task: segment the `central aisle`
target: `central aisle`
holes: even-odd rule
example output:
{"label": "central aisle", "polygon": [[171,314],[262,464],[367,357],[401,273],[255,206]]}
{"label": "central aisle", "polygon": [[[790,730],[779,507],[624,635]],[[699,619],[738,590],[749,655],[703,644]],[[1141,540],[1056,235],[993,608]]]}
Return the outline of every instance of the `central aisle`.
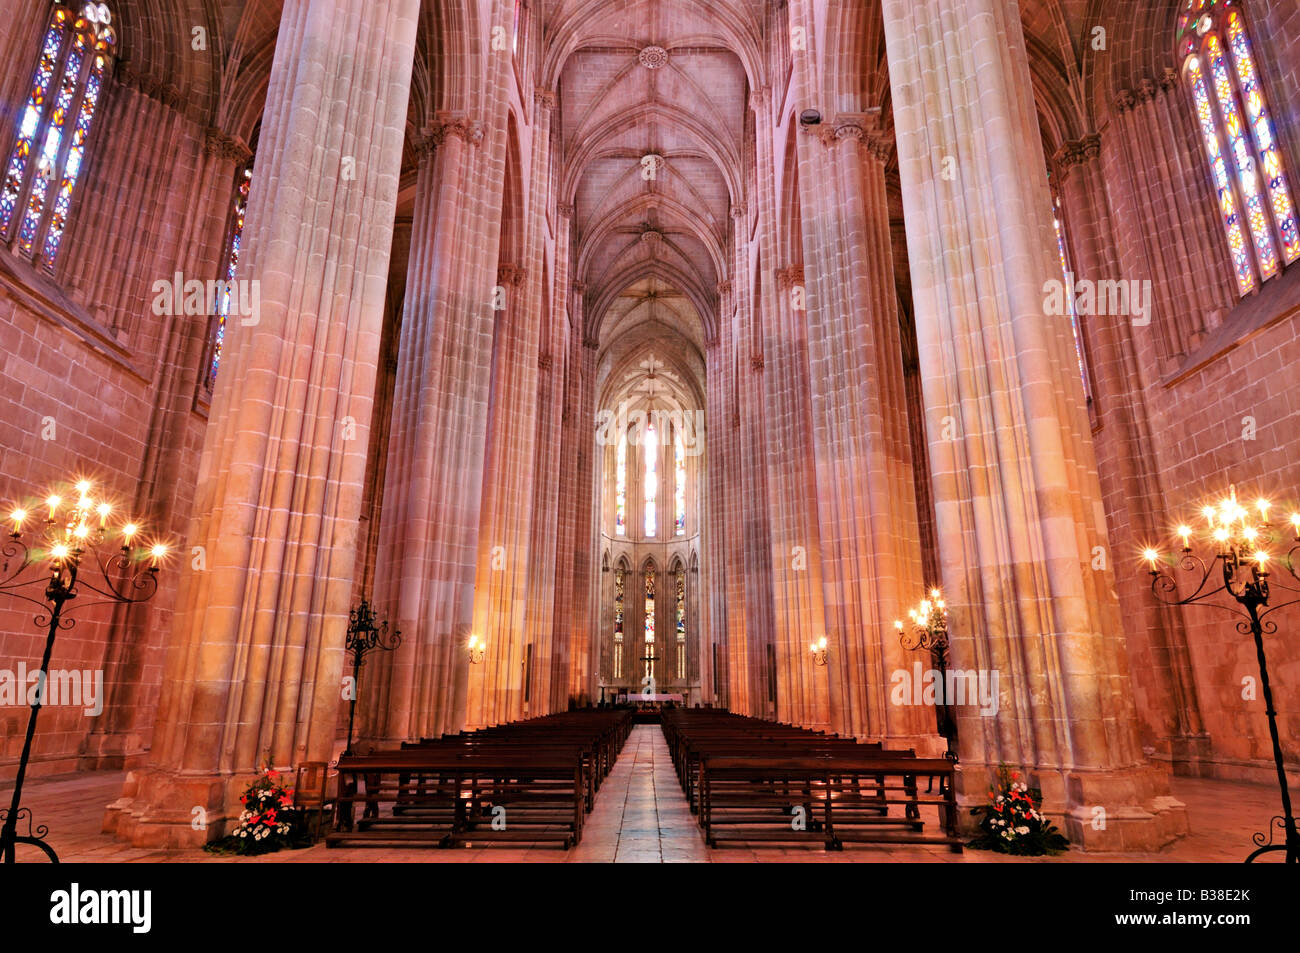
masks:
{"label": "central aisle", "polygon": [[709,855],[702,836],[675,775],[661,728],[656,725],[636,725],[609,775],[603,782],[585,826],[581,843],[573,851],[572,861],[647,863],[709,861]]}

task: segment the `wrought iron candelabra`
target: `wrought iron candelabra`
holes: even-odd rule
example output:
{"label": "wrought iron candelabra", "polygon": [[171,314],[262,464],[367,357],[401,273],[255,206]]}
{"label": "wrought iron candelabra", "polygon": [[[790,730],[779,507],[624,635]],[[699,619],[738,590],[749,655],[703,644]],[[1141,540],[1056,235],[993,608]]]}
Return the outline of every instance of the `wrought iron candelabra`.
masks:
{"label": "wrought iron candelabra", "polygon": [[[1198,532],[1188,523],[1177,527],[1181,552],[1167,557],[1150,547],[1143,554],[1152,577],[1152,593],[1158,601],[1171,606],[1205,605],[1226,610],[1242,618],[1235,624],[1239,632],[1253,637],[1282,803],[1283,813],[1272,818],[1268,831],[1252,835],[1257,848],[1245,859],[1248,864],[1264,853],[1285,852],[1287,863],[1300,863],[1300,838],[1292,808],[1267,665],[1264,636],[1277,633],[1277,623],[1268,617],[1279,609],[1296,603],[1300,597],[1270,604],[1270,585],[1297,594],[1300,590],[1275,578],[1269,567],[1276,565],[1298,583],[1296,555],[1300,548],[1300,512],[1290,515],[1290,533],[1283,533],[1268,519],[1272,504],[1262,497],[1254,505],[1256,515],[1238,503],[1235,486],[1230,486],[1229,495],[1218,505],[1207,505],[1200,511],[1206,525]],[[1215,550],[1208,561],[1193,550],[1194,537]],[[1186,574],[1190,582],[1182,588],[1170,569],[1175,568]],[[1273,843],[1276,832],[1283,832],[1283,843]],[[1284,547],[1289,547],[1282,557],[1275,555]],[[1190,587],[1193,591],[1184,597],[1181,593]],[[1231,600],[1214,598],[1225,593]]]}
{"label": "wrought iron candelabra", "polygon": [[351,754],[356,704],[359,691],[359,670],[367,653],[376,648],[386,651],[395,650],[401,643],[400,631],[395,629],[389,636],[387,620],[378,623],[376,614],[368,601],[364,598],[360,604],[349,612],[349,623],[345,639],[345,651],[352,653],[353,671],[353,683],[350,704],[348,733],[345,754]]}
{"label": "wrought iron candelabra", "polygon": [[[103,604],[133,604],[147,601],[156,593],[158,568],[168,549],[162,542],[140,545],[140,527],[131,521],[110,528],[111,503],[92,498],[93,484],[84,480],[75,483],[76,501],[65,506],[62,496],[50,495],[45,501],[48,517],[34,520],[22,506],[11,512],[12,530],[0,548],[0,592],[39,607],[33,622],[47,633],[33,698],[9,809],[0,809],[0,851],[6,864],[15,862],[17,844],[27,844],[42,850],[52,862],[58,862],[57,854],[45,840],[47,825],[33,826],[32,810],[21,806],[22,790],[32,750],[37,717],[49,693],[48,670],[57,633],[75,626],[71,612]],[[35,523],[40,527],[30,545],[24,533],[24,524]],[[98,597],[68,606],[84,592]],[[19,821],[26,821],[26,834],[18,834]]]}
{"label": "wrought iron candelabra", "polygon": [[928,598],[922,599],[918,606],[907,611],[911,622],[910,632],[901,620],[896,620],[894,624],[900,635],[900,642],[904,649],[911,651],[921,650],[931,654],[939,671],[938,704],[940,734],[945,738],[947,745],[946,757],[954,762],[958,760],[956,748],[956,725],[951,713],[946,695],[946,679],[949,645],[946,604],[939,588],[931,588]]}

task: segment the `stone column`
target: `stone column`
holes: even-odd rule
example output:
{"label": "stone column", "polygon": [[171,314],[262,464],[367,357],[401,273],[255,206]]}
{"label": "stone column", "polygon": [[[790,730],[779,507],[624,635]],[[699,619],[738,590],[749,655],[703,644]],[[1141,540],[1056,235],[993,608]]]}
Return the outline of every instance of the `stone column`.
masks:
{"label": "stone column", "polygon": [[[1112,558],[1120,560],[1117,582],[1133,663],[1150,674],[1146,704],[1137,706],[1160,757],[1185,766],[1209,756],[1209,739],[1201,715],[1186,633],[1181,614],[1168,611],[1152,598],[1146,573],[1122,571],[1124,558],[1170,532],[1161,515],[1164,497],[1161,469],[1152,454],[1155,445],[1134,335],[1150,333],[1151,323],[1135,328],[1132,317],[1097,315],[1079,317],[1087,344],[1101,484],[1108,511]],[[1129,278],[1119,261],[1101,161],[1101,136],[1091,135],[1063,145],[1055,157],[1064,230],[1077,280],[1099,281]]]}
{"label": "stone column", "polygon": [[[141,847],[194,844],[219,835],[239,807],[237,797],[263,758],[280,767],[332,757],[367,444],[416,32],[417,0],[301,0],[286,4],[276,47],[248,225],[246,276],[260,287],[260,307],[247,325],[231,326],[202,456],[191,543],[206,548],[207,571],[184,572],[149,766],[128,776],[122,800],[110,808],[105,825]],[[207,829],[192,828],[196,807],[206,814]]]}
{"label": "stone column", "polygon": [[1138,740],[1125,643],[1111,572],[1092,569],[1094,552],[1107,544],[1100,488],[1069,324],[1045,319],[1043,289],[1059,272],[1044,163],[1025,159],[1042,153],[1025,45],[1016,0],[885,0],[885,25],[914,291],[938,533],[954,637],[953,666],[998,673],[997,708],[957,707],[962,746],[959,790],[967,800],[980,801],[999,762],[1023,766],[1044,793],[1048,812],[1063,812],[1067,837],[1086,848],[1154,849],[1185,828],[1185,812],[1169,797],[1166,776],[1144,759]]}
{"label": "stone column", "polygon": [[[191,431],[191,415],[207,348],[208,321],[177,314],[163,318],[160,376],[152,414],[147,453],[131,512],[165,536],[184,536],[193,470],[184,465]],[[116,608],[105,653],[105,711],[83,744],[80,766],[83,770],[122,768],[127,758],[142,753],[147,744],[153,713],[157,642],[151,632],[172,622],[170,609],[150,606]],[[160,276],[179,272],[205,281],[219,274],[237,169],[249,158],[247,147],[214,129],[208,131],[192,168],[195,186],[169,190],[183,196],[190,214],[182,216],[179,197],[170,211],[187,222],[175,267],[157,269]],[[127,100],[145,112],[152,101],[138,94]],[[170,162],[175,178],[162,177],[174,186],[184,173]],[[155,677],[150,679],[150,662],[155,666]]]}
{"label": "stone column", "polygon": [[555,93],[539,89],[534,92],[533,152],[531,170],[530,259],[539,277],[533,289],[533,304],[529,311],[540,328],[538,347],[534,431],[535,460],[530,512],[530,534],[525,611],[524,644],[533,646],[531,684],[524,711],[531,716],[551,711],[551,681],[559,634],[554,627],[558,576],[557,572],[562,414],[565,408],[564,382],[568,325],[563,312],[553,306],[558,276],[544,272],[545,249],[543,239],[547,229],[550,179],[551,117],[556,104]]}
{"label": "stone column", "polygon": [[419,168],[384,491],[379,548],[376,559],[376,603],[403,633],[402,648],[374,659],[361,697],[374,727],[366,735],[388,743],[459,730],[464,720],[469,664],[467,652],[476,564],[492,324],[491,295],[496,276],[483,267],[486,226],[469,185],[482,161],[480,124],[463,115],[441,115],[425,129]]}
{"label": "stone column", "polygon": [[903,651],[892,622],[922,595],[920,551],[884,170],[887,153],[871,114],[838,117],[817,136],[801,135],[798,146],[808,279],[808,342],[822,576],[828,644],[832,729],[934,754],[940,749],[931,708],[894,702],[894,674],[911,671],[917,655]]}

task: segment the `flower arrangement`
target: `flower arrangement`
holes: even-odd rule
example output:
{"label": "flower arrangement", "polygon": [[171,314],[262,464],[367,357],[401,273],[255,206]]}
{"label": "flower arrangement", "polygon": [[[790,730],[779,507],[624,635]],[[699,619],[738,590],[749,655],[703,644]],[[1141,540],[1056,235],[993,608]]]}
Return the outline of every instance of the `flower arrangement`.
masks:
{"label": "flower arrangement", "polygon": [[973,815],[982,815],[979,822],[980,834],[968,845],[973,848],[1023,856],[1036,856],[1061,853],[1069,848],[1069,842],[1041,812],[1042,795],[1040,790],[1028,787],[1019,772],[1000,764],[998,772],[998,788],[989,790],[990,805],[972,809]]}
{"label": "flower arrangement", "polygon": [[261,767],[257,777],[250,785],[240,799],[243,806],[237,825],[228,836],[205,847],[209,852],[253,855],[273,852],[282,848],[303,846],[310,838],[304,819],[294,805],[292,788],[283,786],[281,773],[271,768],[268,762]]}

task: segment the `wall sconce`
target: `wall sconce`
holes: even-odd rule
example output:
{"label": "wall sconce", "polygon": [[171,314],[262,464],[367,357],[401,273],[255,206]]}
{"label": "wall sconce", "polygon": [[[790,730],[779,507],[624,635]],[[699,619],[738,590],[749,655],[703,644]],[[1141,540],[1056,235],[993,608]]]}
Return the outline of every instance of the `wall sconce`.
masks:
{"label": "wall sconce", "polygon": [[469,658],[470,664],[479,664],[485,659],[486,646],[485,642],[477,636],[471,635],[468,645]]}
{"label": "wall sconce", "polygon": [[826,636],[822,636],[821,638],[810,645],[810,650],[814,663],[819,666],[823,666],[827,664],[828,653]]}

